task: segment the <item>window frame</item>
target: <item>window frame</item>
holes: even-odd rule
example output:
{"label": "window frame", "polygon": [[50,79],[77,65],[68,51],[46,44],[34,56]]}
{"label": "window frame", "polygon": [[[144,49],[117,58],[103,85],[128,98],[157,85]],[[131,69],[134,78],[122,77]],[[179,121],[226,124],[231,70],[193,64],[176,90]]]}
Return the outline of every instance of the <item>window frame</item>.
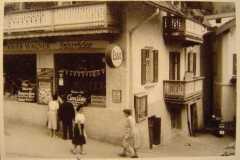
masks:
{"label": "window frame", "polygon": [[141,85],[150,84],[150,83],[154,83],[158,82],[158,62],[159,52],[158,50],[153,48],[154,47],[144,47],[146,48],[141,49]]}
{"label": "window frame", "polygon": [[[138,123],[145,120],[147,118],[148,114],[148,98],[147,94],[142,94],[142,93],[140,94],[135,94],[134,97],[134,101],[135,117],[137,123]],[[145,104],[144,105],[144,106],[141,105]]]}

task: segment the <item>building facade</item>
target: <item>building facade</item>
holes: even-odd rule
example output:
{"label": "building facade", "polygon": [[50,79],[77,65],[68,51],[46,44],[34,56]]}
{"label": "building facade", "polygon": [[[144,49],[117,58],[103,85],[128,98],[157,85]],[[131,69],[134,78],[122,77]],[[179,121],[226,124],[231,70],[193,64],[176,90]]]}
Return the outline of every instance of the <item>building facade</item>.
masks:
{"label": "building facade", "polygon": [[228,123],[229,122],[234,122],[236,119],[236,78],[237,68],[236,63],[237,63],[236,40],[235,13],[227,13],[221,14],[206,16],[206,20],[208,20],[211,26],[216,28],[206,36],[206,41],[208,41],[211,47],[207,49],[209,51],[204,52],[205,56],[205,61],[207,56],[211,62],[207,66],[211,68],[205,73],[207,73],[212,75],[211,79],[212,83],[206,91],[213,90],[208,93],[211,93],[213,97],[211,113],[222,118],[224,122]]}
{"label": "building facade", "polygon": [[[171,3],[165,2],[91,2],[85,3],[56,6],[44,9],[38,9],[13,12],[6,12],[4,19],[4,70],[6,91],[16,95],[19,101],[27,101],[47,104],[51,94],[62,94],[67,95],[69,101],[76,105],[83,102],[86,106],[84,110],[87,121],[86,127],[89,137],[112,143],[120,143],[123,129],[124,117],[121,111],[125,108],[132,108],[141,137],[141,144],[146,147],[156,144],[165,144],[176,134],[180,134],[194,136],[197,130],[203,127],[202,85],[203,79],[200,74],[200,47],[203,42],[203,35],[206,31],[204,26],[194,20],[189,19],[173,8]],[[6,87],[16,83],[15,87]]]}

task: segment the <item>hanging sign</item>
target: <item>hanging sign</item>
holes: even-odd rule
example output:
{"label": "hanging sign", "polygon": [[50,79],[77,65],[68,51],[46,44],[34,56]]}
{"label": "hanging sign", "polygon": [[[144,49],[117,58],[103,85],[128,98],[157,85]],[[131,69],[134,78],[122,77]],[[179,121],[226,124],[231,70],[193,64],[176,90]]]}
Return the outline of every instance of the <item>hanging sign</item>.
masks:
{"label": "hanging sign", "polygon": [[117,45],[112,44],[111,46],[110,44],[108,48],[107,46],[106,53],[106,60],[107,64],[111,67],[116,68],[120,66],[123,60],[123,53],[121,48]]}

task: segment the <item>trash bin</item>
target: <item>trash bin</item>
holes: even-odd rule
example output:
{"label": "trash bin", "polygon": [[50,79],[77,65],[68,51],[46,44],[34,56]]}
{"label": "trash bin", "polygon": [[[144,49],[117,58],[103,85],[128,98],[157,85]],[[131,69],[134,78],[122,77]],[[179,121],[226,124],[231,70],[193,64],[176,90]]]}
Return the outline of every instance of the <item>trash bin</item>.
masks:
{"label": "trash bin", "polygon": [[160,117],[152,116],[148,118],[149,133],[150,147],[151,149],[152,147],[152,145],[159,145],[161,142],[161,119]]}

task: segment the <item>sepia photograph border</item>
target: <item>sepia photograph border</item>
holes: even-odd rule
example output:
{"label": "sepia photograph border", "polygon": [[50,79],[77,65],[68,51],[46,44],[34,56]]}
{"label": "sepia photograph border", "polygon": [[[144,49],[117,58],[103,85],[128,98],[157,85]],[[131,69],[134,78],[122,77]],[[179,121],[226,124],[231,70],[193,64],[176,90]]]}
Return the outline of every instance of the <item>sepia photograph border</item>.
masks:
{"label": "sepia photograph border", "polygon": [[[4,115],[3,98],[4,100],[3,93],[3,20],[4,2],[29,2],[37,1],[35,0],[0,0],[0,36],[1,41],[0,46],[1,55],[0,62],[1,67],[0,68],[0,84],[1,82],[0,89],[0,160],[11,159],[37,159],[41,159],[45,160],[49,159],[53,160],[54,159],[77,159],[75,158],[31,158],[27,157],[15,158],[8,158],[6,154],[5,145],[6,144],[4,136]],[[142,159],[155,159],[178,160],[183,159],[183,160],[187,159],[192,160],[231,160],[240,159],[240,119],[239,121],[240,115],[240,107],[239,109],[240,101],[240,93],[239,95],[240,88],[240,84],[238,81],[237,83],[237,95],[236,122],[236,134],[235,143],[236,141],[235,150],[235,156],[228,156],[222,157],[218,156],[204,157],[171,157],[171,155],[168,156],[170,157],[149,158],[139,158]],[[236,0],[229,1],[227,0],[181,0],[184,1],[200,1],[205,2],[203,1],[210,2],[208,1],[225,2],[233,2],[235,3],[236,11],[236,30],[237,34],[236,47],[238,57],[240,56],[240,24],[240,1]],[[237,79],[239,79],[240,71],[240,61],[238,58],[237,62]],[[53,0],[37,0],[39,2],[42,1],[55,1]],[[66,0],[55,0],[58,1],[68,1]],[[94,159],[102,159],[104,158],[92,158]],[[89,159],[87,158],[81,158],[84,159]],[[174,1],[178,1],[180,0],[176,0]],[[115,159],[119,159],[121,158],[117,158]],[[160,0],[163,1],[165,0]]]}

